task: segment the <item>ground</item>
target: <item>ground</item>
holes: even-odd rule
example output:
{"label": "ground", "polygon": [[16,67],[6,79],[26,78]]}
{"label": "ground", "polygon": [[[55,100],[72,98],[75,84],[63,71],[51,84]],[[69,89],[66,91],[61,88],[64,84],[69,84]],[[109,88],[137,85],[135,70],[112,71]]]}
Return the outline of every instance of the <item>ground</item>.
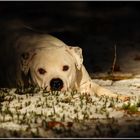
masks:
{"label": "ground", "polygon": [[0,137],[43,137],[47,138],[66,137],[83,137],[81,138],[87,137],[91,138],[96,137],[139,137],[139,133],[140,127],[139,123],[140,121],[140,83],[140,79],[135,77],[134,78],[128,79],[112,82],[112,80],[108,80],[94,79],[95,82],[113,91],[117,94],[123,94],[131,96],[130,101],[123,101],[119,99],[108,98],[104,96],[100,97],[93,95],[81,95],[80,93],[74,92],[71,93],[67,92],[66,93],[56,92],[49,93],[36,88],[35,89],[29,88],[25,90],[21,89],[1,89],[0,99],[0,128],[2,133],[0,133]]}

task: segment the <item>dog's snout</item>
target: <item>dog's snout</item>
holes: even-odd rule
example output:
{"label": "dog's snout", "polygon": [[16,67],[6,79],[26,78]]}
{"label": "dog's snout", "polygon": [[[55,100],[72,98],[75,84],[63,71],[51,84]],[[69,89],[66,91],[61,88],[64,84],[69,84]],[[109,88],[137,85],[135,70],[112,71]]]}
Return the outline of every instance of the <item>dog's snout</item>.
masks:
{"label": "dog's snout", "polygon": [[50,82],[50,83],[51,90],[58,91],[56,90],[60,91],[63,87],[63,81],[59,78],[54,78],[56,79],[52,79]]}

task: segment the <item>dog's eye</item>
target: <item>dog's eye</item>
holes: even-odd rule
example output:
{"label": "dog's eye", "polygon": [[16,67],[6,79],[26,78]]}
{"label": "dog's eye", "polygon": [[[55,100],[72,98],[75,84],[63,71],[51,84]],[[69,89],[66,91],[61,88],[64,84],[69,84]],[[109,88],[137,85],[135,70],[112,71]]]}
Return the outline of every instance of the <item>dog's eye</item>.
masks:
{"label": "dog's eye", "polygon": [[38,71],[41,75],[45,74],[46,72],[43,68],[39,68]]}
{"label": "dog's eye", "polygon": [[69,68],[69,66],[68,65],[64,65],[63,67],[63,71],[67,71]]}

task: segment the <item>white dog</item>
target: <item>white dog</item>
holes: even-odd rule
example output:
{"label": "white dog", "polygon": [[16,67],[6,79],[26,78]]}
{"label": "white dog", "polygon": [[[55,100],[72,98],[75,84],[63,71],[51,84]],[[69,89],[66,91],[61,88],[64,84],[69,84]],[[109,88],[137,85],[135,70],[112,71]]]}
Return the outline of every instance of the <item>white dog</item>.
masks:
{"label": "white dog", "polygon": [[82,93],[95,94],[99,95],[104,95],[112,97],[118,97],[125,100],[127,97],[122,95],[118,96],[118,94],[113,93],[109,90],[102,87],[93,82],[90,77],[83,64],[82,48],[76,47],[72,47],[67,45],[63,42],[56,38],[48,34],[44,34],[36,33],[26,28],[15,28],[16,26],[7,31],[10,36],[7,40],[7,35],[6,33],[5,43],[6,41],[5,47],[1,48],[1,53],[4,48],[3,54],[4,58],[0,57],[6,66],[4,66],[6,72],[7,71],[7,75],[9,82],[12,87],[18,85],[23,86],[33,85],[38,86],[45,89],[49,91],[59,91],[76,90]]}

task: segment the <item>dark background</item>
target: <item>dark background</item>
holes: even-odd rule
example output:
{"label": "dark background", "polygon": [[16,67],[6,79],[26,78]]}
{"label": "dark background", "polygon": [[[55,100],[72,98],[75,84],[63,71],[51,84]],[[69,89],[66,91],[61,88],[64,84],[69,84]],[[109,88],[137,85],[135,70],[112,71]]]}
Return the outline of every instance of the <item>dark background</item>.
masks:
{"label": "dark background", "polygon": [[89,72],[106,72],[110,71],[112,64],[114,56],[114,47],[116,44],[117,50],[117,60],[118,70],[116,67],[116,71],[123,71],[123,66],[121,63],[121,59],[125,57],[126,52],[136,50],[138,61],[139,59],[139,55],[140,45],[139,47],[140,39],[140,2],[138,1],[132,2],[134,1],[87,1],[89,2],[83,1],[79,2],[69,1],[23,1],[2,2],[1,0],[0,5],[0,20],[9,19],[19,18],[23,20],[30,26],[36,30],[49,33],[57,37],[62,40],[69,45],[80,46],[83,50],[84,62]]}

